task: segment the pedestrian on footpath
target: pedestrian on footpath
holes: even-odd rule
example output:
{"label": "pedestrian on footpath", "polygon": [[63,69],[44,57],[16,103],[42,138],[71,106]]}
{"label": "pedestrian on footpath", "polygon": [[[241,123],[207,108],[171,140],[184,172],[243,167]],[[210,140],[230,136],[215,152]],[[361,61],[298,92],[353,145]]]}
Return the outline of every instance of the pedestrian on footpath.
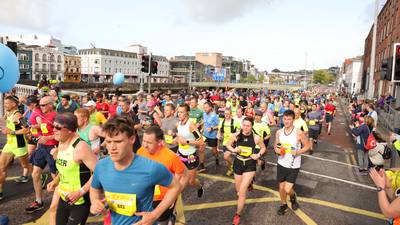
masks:
{"label": "pedestrian on footpath", "polygon": [[368,175],[368,172],[369,158],[367,149],[365,149],[365,145],[367,141],[369,135],[373,132],[374,124],[374,120],[373,118],[369,116],[365,116],[364,118],[364,122],[361,126],[359,120],[355,121],[354,126],[351,131],[352,131],[353,136],[354,134],[357,138],[357,152],[359,168],[359,174],[362,175]]}

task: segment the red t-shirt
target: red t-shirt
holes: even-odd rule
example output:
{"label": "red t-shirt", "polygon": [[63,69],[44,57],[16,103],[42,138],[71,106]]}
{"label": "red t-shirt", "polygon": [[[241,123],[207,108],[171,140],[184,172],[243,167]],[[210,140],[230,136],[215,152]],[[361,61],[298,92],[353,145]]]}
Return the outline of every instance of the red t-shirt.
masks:
{"label": "red t-shirt", "polygon": [[[40,119],[43,115],[42,111],[39,109],[35,109],[31,114],[29,118],[29,123],[32,125],[37,125],[38,123],[38,119]],[[31,128],[31,132],[32,136],[37,137],[41,136],[41,130],[39,129],[35,129]]]}
{"label": "red t-shirt", "polygon": [[[41,132],[43,136],[49,136],[54,135],[53,126],[54,118],[56,117],[57,113],[53,111],[54,112],[46,113],[48,114],[43,114],[41,118],[40,129]],[[43,145],[56,145],[59,143],[55,140],[53,139],[48,141]]]}
{"label": "red t-shirt", "polygon": [[333,114],[334,113],[336,109],[335,106],[331,105],[332,104],[327,104],[325,107],[325,111],[328,113]]}
{"label": "red t-shirt", "polygon": [[108,111],[110,115],[110,117],[114,117],[116,114],[117,109],[118,105],[118,104],[113,105],[112,103],[111,105],[109,105]]}
{"label": "red t-shirt", "polygon": [[244,113],[246,117],[250,118],[254,118],[255,114],[255,112],[254,108],[246,108],[245,111],[245,113]]}
{"label": "red t-shirt", "polygon": [[219,99],[219,95],[212,95],[210,98],[211,102],[214,103],[215,101],[219,101],[220,97]]}
{"label": "red t-shirt", "polygon": [[[104,111],[108,112],[109,110],[109,106],[107,102],[96,102],[96,110],[99,111]],[[108,117],[108,113],[103,113],[103,114],[107,119]]]}

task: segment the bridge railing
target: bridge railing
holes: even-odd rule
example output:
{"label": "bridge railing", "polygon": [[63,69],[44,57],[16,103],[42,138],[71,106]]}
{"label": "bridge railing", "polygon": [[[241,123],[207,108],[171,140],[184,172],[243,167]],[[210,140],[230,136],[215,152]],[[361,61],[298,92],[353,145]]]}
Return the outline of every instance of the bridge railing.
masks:
{"label": "bridge railing", "polygon": [[281,85],[275,84],[255,83],[227,83],[223,82],[219,83],[215,82],[192,82],[191,85],[193,87],[218,87],[222,88],[226,87],[233,88],[257,89],[281,90],[297,90],[303,87],[296,85]]}

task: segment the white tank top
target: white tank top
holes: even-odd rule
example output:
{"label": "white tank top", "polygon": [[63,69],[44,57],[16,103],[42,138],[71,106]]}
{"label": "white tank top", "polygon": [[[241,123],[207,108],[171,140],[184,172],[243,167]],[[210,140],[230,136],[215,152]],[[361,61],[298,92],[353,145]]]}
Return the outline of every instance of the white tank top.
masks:
{"label": "white tank top", "polygon": [[[289,149],[294,150],[298,150],[301,148],[301,144],[297,138],[297,136],[298,128],[294,128],[292,132],[290,134],[286,135],[284,131],[284,128],[282,128],[279,138],[280,143],[285,150],[288,151]],[[298,155],[294,157],[291,153],[286,153],[282,156],[278,156],[278,164],[282,166],[287,168],[291,168],[295,169],[300,168],[301,162],[301,155]]]}
{"label": "white tank top", "polygon": [[[195,138],[191,131],[190,130],[190,120],[189,120],[183,125],[182,126],[180,121],[178,124],[177,131],[178,129],[177,135],[181,136],[185,139],[191,141],[195,140]],[[196,152],[196,148],[194,146],[187,144],[183,145],[179,144],[179,146],[178,151],[183,155],[188,156],[193,154]]]}

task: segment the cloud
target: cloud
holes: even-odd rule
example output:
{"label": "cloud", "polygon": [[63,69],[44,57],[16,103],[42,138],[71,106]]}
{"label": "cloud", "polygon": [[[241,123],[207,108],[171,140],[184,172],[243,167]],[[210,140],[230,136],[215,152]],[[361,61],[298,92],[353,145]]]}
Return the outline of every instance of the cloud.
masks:
{"label": "cloud", "polygon": [[242,17],[244,14],[260,5],[267,7],[272,0],[181,0],[182,3],[185,9],[186,14],[190,17],[195,21],[202,23],[220,23],[220,24],[228,22],[234,19]]}
{"label": "cloud", "polygon": [[[375,0],[374,1],[370,1],[365,7],[363,12],[362,15],[360,15],[361,18],[363,23],[370,24],[371,24],[374,22],[375,12]],[[380,12],[387,1],[388,0],[379,0],[379,5],[378,12]]]}
{"label": "cloud", "polygon": [[49,7],[50,3],[49,0],[1,0],[0,15],[0,23],[9,26],[14,26],[19,28],[23,28],[42,31],[47,31],[49,23]]}

